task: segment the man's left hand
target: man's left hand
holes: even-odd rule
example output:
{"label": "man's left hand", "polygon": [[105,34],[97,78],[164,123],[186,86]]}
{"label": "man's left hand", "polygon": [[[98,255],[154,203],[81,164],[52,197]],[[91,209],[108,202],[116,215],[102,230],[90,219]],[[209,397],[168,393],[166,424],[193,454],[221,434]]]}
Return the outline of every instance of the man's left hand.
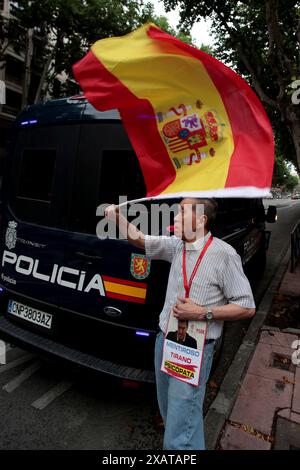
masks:
{"label": "man's left hand", "polygon": [[180,320],[192,320],[196,321],[205,320],[204,316],[206,312],[205,313],[205,308],[196,304],[189,298],[178,297],[178,301],[173,308],[173,313],[174,317]]}

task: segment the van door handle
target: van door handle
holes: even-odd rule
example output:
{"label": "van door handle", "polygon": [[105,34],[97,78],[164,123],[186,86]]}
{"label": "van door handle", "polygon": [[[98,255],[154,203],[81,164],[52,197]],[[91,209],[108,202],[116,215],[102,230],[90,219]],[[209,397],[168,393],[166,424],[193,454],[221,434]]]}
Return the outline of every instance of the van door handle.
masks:
{"label": "van door handle", "polygon": [[79,257],[80,258],[91,262],[92,261],[98,261],[103,259],[103,256],[99,256],[85,253],[80,251],[76,251],[78,252],[75,252],[75,256]]}

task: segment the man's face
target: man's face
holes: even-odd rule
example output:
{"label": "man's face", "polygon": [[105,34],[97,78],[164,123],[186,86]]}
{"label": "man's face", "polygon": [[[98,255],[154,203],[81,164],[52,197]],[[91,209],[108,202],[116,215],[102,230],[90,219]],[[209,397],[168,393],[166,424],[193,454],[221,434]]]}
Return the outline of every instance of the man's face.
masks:
{"label": "man's face", "polygon": [[187,330],[187,323],[185,322],[178,322],[178,334],[177,332],[178,339],[179,341],[183,341],[185,338]]}
{"label": "man's face", "polygon": [[185,241],[191,240],[195,239],[196,233],[200,233],[201,229],[203,235],[205,219],[206,216],[203,215],[204,209],[202,204],[198,204],[195,209],[196,200],[191,198],[186,198],[181,201],[179,205],[179,209],[178,213],[174,219],[174,234],[179,238]]}

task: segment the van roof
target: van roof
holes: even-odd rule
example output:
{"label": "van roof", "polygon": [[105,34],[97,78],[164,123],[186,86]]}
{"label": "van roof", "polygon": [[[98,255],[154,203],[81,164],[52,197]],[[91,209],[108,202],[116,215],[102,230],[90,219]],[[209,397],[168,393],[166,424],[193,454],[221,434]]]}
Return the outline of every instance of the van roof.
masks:
{"label": "van roof", "polygon": [[77,95],[75,96],[47,101],[32,105],[27,106],[18,116],[16,120],[17,127],[22,127],[38,125],[53,124],[64,122],[69,122],[88,121],[99,120],[120,121],[120,113],[116,110],[111,110],[102,112],[95,109],[87,100],[83,95]]}

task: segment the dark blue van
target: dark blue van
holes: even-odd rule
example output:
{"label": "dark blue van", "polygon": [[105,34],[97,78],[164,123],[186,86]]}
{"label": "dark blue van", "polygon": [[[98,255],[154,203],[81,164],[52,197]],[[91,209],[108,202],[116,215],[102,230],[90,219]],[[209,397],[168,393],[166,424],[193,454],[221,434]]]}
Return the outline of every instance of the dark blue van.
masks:
{"label": "dark blue van", "polygon": [[[1,263],[0,286],[0,338],[19,345],[47,357],[55,358],[124,379],[153,383],[153,349],[159,314],[163,304],[169,265],[165,262],[147,260],[143,254],[124,240],[99,239],[95,232],[97,223],[96,208],[102,203],[118,203],[119,195],[126,195],[129,200],[145,196],[145,185],[138,161],[133,151],[117,111],[101,112],[95,110],[82,96],[48,102],[28,107],[16,120],[6,158],[2,192],[2,213],[0,247]],[[212,232],[234,246],[240,254],[247,272],[252,265],[257,270],[263,271],[269,233],[265,231],[265,220],[275,221],[275,213],[271,211],[266,215],[261,199],[219,199],[219,213]]]}

